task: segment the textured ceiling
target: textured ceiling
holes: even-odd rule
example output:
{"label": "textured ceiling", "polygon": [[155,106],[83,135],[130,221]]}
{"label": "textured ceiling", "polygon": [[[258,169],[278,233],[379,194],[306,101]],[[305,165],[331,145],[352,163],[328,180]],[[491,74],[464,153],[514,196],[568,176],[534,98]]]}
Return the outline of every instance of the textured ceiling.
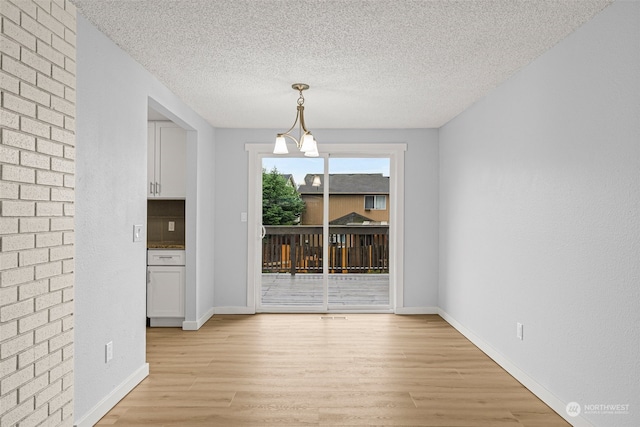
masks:
{"label": "textured ceiling", "polygon": [[479,1],[327,0],[225,0],[74,0],[81,13],[214,126],[238,128],[288,128],[294,120],[297,94],[291,87],[291,83],[302,82],[312,86],[305,94],[306,121],[309,128],[416,128],[440,127],[565,37],[608,5],[612,0],[483,0]]}

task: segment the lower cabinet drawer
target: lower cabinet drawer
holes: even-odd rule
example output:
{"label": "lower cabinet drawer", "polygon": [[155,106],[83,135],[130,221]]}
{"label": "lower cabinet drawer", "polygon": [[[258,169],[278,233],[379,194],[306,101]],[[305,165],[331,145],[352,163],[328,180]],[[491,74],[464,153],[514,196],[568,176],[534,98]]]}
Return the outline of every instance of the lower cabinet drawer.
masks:
{"label": "lower cabinet drawer", "polygon": [[147,250],[147,265],[152,266],[167,266],[171,265],[184,266],[185,264],[185,250]]}

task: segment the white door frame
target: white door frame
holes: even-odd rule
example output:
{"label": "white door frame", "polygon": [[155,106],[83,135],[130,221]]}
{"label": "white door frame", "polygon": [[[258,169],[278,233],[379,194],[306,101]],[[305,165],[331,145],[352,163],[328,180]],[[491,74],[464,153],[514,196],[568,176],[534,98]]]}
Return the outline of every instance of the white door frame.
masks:
{"label": "white door frame", "polygon": [[[388,157],[390,161],[390,192],[394,195],[390,207],[390,258],[389,275],[391,294],[390,305],[394,313],[404,307],[403,301],[404,267],[404,153],[408,146],[403,143],[373,144],[332,144],[324,143],[318,146],[321,157],[327,157],[334,153],[337,157],[361,157],[365,156],[374,157]],[[257,265],[261,249],[261,243],[260,232],[262,223],[261,218],[261,192],[256,191],[261,187],[262,173],[262,158],[267,157],[273,157],[273,143],[247,143],[244,148],[248,153],[248,213],[247,224],[248,228],[247,239],[247,308],[255,314],[260,290],[256,284],[260,281],[261,270]]]}

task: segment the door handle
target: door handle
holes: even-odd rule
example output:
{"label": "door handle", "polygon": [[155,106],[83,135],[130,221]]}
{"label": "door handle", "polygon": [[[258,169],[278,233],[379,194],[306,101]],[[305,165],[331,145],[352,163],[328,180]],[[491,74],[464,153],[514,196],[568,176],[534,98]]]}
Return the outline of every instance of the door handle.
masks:
{"label": "door handle", "polygon": [[266,229],[263,224],[262,226],[261,224],[261,229],[260,238],[263,240],[266,235]]}

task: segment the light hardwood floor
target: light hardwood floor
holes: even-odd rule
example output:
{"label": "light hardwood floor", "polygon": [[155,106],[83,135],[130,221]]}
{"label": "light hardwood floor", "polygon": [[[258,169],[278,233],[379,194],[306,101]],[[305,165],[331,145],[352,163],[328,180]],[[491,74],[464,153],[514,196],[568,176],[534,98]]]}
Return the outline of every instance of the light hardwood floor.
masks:
{"label": "light hardwood floor", "polygon": [[321,315],[317,314],[261,314],[250,316],[215,315],[199,331],[189,332],[171,328],[147,329],[147,359],[150,364],[150,375],[103,418],[97,425],[178,427],[201,426],[305,426],[545,426],[569,426],[565,421],[437,315],[401,316],[382,314]]}

